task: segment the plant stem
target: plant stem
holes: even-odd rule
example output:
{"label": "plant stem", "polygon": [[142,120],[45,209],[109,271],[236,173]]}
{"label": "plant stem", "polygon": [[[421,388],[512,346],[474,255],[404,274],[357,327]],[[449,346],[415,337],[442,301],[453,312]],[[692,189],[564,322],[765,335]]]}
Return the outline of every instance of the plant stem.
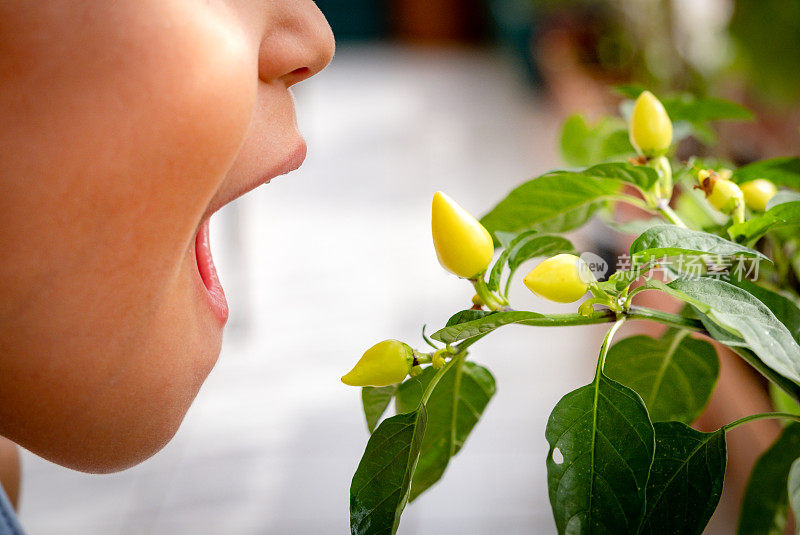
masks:
{"label": "plant stem", "polygon": [[748,416],[741,418],[723,426],[722,427],[726,432],[748,422],[765,419],[770,419],[779,418],[788,419],[800,422],[800,415],[794,415],[796,414],[772,412],[774,413],[761,413]]}
{"label": "plant stem", "polygon": [[[649,308],[633,306],[628,312],[616,313],[609,309],[598,310],[587,316],[576,313],[542,315],[532,318],[514,322],[519,325],[542,327],[564,327],[590,325],[615,322],[623,317],[628,319],[653,321],[694,331],[705,332],[702,323],[698,320]],[[453,348],[453,352],[458,352],[473,344],[479,339],[494,331],[491,331],[465,339]]]}
{"label": "plant stem", "polygon": [[659,310],[636,306],[631,306],[626,315],[631,319],[638,319],[659,322],[671,326],[688,329],[695,331],[705,332],[705,329],[701,321],[693,318],[688,318],[680,315],[664,312]]}
{"label": "plant stem", "polygon": [[[634,296],[642,291],[650,289],[646,284],[639,286],[630,291],[625,300],[624,309],[628,311],[631,307],[631,303]],[[631,287],[628,286],[627,290]]]}
{"label": "plant stem", "polygon": [[433,391],[440,380],[449,369],[458,361],[462,359],[466,356],[466,352],[459,352],[458,354],[454,355],[452,359],[445,364],[442,368],[438,370],[426,387],[421,398],[421,404],[426,404],[428,401]]}
{"label": "plant stem", "polygon": [[625,203],[636,207],[651,214],[655,213],[652,207],[645,202],[638,198],[630,195],[621,194],[619,195],[615,195],[608,197],[612,200]]}
{"label": "plant stem", "polygon": [[606,335],[601,346],[600,353],[598,360],[595,379],[599,378],[604,366],[605,361],[613,336],[626,320],[627,318],[623,316],[615,322],[613,326],[609,330]]}
{"label": "plant stem", "polygon": [[482,275],[475,279],[471,280],[477,294],[486,306],[493,311],[503,310],[506,304],[500,301],[489,289]]}
{"label": "plant stem", "polygon": [[657,194],[660,202],[663,200],[667,204],[670,200],[673,193],[672,169],[668,158],[664,156],[654,158],[650,162],[650,166],[658,172],[659,178],[656,187]]}
{"label": "plant stem", "polygon": [[431,347],[435,350],[439,348],[437,346],[430,340],[426,334],[426,329],[427,325],[424,324],[422,328],[422,337],[425,342]]}
{"label": "plant stem", "polygon": [[548,327],[575,326],[597,324],[613,322],[617,320],[617,314],[608,309],[596,311],[587,317],[577,313],[553,314],[524,320],[519,322],[520,325]]}
{"label": "plant stem", "polygon": [[662,201],[657,208],[659,213],[667,220],[672,223],[680,227],[685,228],[689,228],[672,209],[667,203]]}

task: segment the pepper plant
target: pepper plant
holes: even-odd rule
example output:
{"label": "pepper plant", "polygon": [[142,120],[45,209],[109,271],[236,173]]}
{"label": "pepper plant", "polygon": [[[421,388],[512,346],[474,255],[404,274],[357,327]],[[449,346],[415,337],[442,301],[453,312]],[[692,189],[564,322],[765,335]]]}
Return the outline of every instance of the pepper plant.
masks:
{"label": "pepper plant", "polygon": [[[396,533],[406,504],[417,499],[443,476],[451,458],[461,449],[495,393],[495,377],[469,355],[475,343],[506,325],[578,327],[593,324],[609,324],[590,383],[564,396],[553,409],[543,433],[550,447],[545,463],[552,512],[559,533],[701,534],[719,502],[727,463],[726,433],[757,419],[778,418],[788,423],[782,435],[755,466],[741,510],[739,533],[779,533],[784,527],[789,506],[800,508],[800,373],[800,234],[800,157],[769,159],[738,167],[721,160],[697,158],[681,161],[674,156],[677,142],[688,136],[712,142],[711,120],[748,118],[747,110],[727,101],[678,95],[660,99],[638,88],[620,88],[628,98],[621,107],[628,119],[606,118],[592,126],[576,115],[566,122],[560,143],[567,163],[576,167],[549,172],[518,186],[478,221],[442,192],[434,194],[432,212],[433,240],[441,266],[475,287],[471,307],[455,313],[441,329],[421,337],[431,350],[419,350],[396,340],[383,341],[369,349],[342,381],[360,388],[370,436],[350,488],[350,517],[352,534]],[[779,411],[747,416],[708,433],[691,428],[714,390],[719,370],[717,351],[709,339],[729,348],[770,382]],[[623,264],[602,281],[562,234],[581,226],[596,215],[615,230],[636,235]],[[508,298],[518,267],[533,258],[544,258],[521,282],[537,296],[563,303],[577,302],[573,313],[549,314],[514,308]],[[635,321],[657,322],[668,327],[659,337],[640,335],[614,340],[622,324]],[[635,298],[644,291],[668,295],[663,310],[639,305]],[[642,217],[620,222],[619,204],[639,207]],[[393,400],[396,414],[381,420]]]}

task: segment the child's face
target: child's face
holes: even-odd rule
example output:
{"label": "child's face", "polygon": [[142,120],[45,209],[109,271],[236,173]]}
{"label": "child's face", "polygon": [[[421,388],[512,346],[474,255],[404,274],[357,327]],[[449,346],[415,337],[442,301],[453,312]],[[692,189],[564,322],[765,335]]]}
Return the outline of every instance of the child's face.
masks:
{"label": "child's face", "polygon": [[149,457],[171,438],[218,355],[227,309],[202,247],[204,229],[211,213],[247,190],[300,164],[306,148],[297,128],[289,86],[321,70],[332,58],[334,38],[312,0],[125,0],[110,2],[83,0],[0,0],[0,298],[0,434],[55,462],[78,469],[97,472],[122,469]]}

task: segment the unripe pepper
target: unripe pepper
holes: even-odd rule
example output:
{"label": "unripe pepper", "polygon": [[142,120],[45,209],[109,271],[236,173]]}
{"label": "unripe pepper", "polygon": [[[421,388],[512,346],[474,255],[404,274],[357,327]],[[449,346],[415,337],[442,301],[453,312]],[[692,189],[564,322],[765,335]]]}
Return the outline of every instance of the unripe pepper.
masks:
{"label": "unripe pepper", "polygon": [[439,262],[447,270],[463,278],[473,279],[485,272],[493,256],[494,248],[492,239],[488,231],[471,215],[448,196],[441,192],[436,192],[433,197],[432,206],[432,232],[433,240]]}
{"label": "unripe pepper", "polygon": [[777,192],[777,187],[771,181],[764,179],[758,179],[747,182],[740,185],[746,205],[751,209],[755,211],[765,211],[767,204]]}
{"label": "unripe pepper", "polygon": [[588,267],[582,259],[572,254],[559,254],[542,262],[522,279],[527,288],[537,295],[550,300],[562,303],[570,303],[578,300],[586,293],[590,285],[595,279]]}
{"label": "unripe pepper", "polygon": [[738,207],[744,207],[744,196],[742,191],[738,185],[721,177],[720,174],[710,169],[703,169],[698,172],[698,180],[700,184],[700,188],[704,191],[707,199],[714,208],[724,213],[730,214]]}
{"label": "unripe pepper", "polygon": [[373,386],[377,387],[390,385],[402,382],[411,370],[414,361],[413,350],[407,345],[399,341],[390,339],[378,343],[366,351],[356,364],[353,369],[341,378],[342,382],[351,386]]}
{"label": "unripe pepper", "polygon": [[673,128],[672,123],[661,102],[649,91],[643,91],[635,101],[629,124],[629,137],[632,145],[639,153],[648,158],[665,155],[673,141]]}
{"label": "unripe pepper", "polygon": [[712,206],[718,210],[725,213],[729,213],[734,210],[737,206],[743,204],[744,198],[742,190],[734,183],[730,181],[721,179],[717,181],[710,194],[708,194],[707,199]]}

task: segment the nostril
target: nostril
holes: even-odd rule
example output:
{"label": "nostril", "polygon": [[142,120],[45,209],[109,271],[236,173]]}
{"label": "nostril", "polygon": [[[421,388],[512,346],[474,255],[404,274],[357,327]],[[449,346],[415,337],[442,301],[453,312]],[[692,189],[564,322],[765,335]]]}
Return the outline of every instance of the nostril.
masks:
{"label": "nostril", "polygon": [[288,72],[279,78],[289,87],[302,81],[312,76],[314,72],[308,67],[301,67]]}
{"label": "nostril", "polygon": [[310,68],[306,67],[302,67],[289,72],[290,77],[298,79],[302,79],[308,77],[310,74]]}

